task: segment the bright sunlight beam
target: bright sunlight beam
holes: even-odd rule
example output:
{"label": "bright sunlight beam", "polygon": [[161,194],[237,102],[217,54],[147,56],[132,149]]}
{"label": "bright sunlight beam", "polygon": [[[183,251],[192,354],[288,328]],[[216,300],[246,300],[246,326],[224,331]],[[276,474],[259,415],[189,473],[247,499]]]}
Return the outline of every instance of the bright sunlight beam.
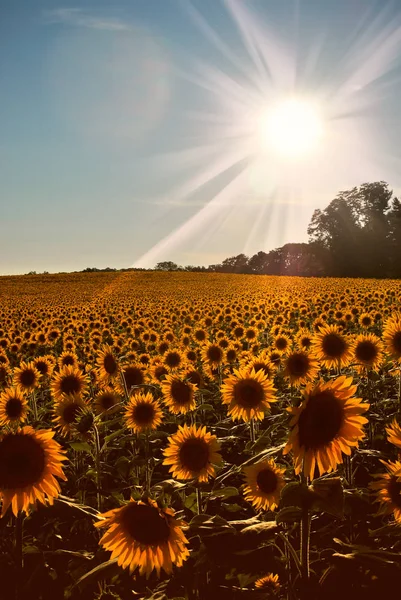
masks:
{"label": "bright sunlight beam", "polygon": [[284,158],[293,159],[303,158],[312,153],[317,147],[323,132],[322,120],[317,107],[310,102],[296,98],[289,98],[282,101],[270,109],[266,110],[262,116],[260,124],[260,134],[262,147]]}

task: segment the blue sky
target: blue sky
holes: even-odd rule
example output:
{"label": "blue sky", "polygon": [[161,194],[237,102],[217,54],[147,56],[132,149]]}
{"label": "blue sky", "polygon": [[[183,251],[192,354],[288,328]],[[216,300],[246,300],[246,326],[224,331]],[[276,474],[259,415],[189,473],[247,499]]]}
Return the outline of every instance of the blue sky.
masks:
{"label": "blue sky", "polygon": [[[181,264],[211,264],[234,254],[268,250],[290,241],[307,241],[306,228],[314,209],[326,206],[338,191],[368,181],[385,179],[398,194],[401,189],[401,105],[401,3],[364,0],[196,0],[55,1],[2,0],[0,14],[0,274],[48,271],[79,270],[88,266],[106,267],[153,266],[158,260],[174,260]],[[321,104],[327,131],[319,154],[299,163],[277,163],[256,149],[253,115],[272,98],[303,94]]]}

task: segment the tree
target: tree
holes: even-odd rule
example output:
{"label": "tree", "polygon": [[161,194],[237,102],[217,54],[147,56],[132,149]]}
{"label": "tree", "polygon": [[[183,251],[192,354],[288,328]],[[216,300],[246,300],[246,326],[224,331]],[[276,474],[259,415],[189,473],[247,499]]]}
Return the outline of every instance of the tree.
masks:
{"label": "tree", "polygon": [[308,233],[310,241],[323,251],[322,256],[328,261],[325,265],[326,274],[338,276],[382,277],[387,273],[389,268],[388,249],[388,243],[389,223],[387,214],[391,205],[392,192],[389,188],[387,183],[381,182],[367,183],[348,191],[340,192],[324,210],[315,210],[308,228]]}
{"label": "tree", "polygon": [[172,261],[163,261],[158,263],[157,263],[155,267],[155,270],[168,271],[177,271],[182,269],[177,264]]}

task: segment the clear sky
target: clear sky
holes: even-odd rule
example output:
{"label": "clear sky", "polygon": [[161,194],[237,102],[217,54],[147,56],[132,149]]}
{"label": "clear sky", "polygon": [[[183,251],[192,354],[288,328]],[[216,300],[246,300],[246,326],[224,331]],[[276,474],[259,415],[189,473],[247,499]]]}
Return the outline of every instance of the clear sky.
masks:
{"label": "clear sky", "polygon": [[[326,206],[337,192],[367,181],[386,180],[397,193],[401,190],[401,1],[376,0],[59,0],[0,0],[0,274],[79,270],[89,266],[106,267],[152,266],[160,260],[173,260],[181,264],[210,264],[242,251],[249,255],[293,241],[307,241],[306,229],[314,209]],[[323,130],[312,153],[295,158],[278,154],[263,145],[262,116],[288,97],[305,100],[315,107]]]}

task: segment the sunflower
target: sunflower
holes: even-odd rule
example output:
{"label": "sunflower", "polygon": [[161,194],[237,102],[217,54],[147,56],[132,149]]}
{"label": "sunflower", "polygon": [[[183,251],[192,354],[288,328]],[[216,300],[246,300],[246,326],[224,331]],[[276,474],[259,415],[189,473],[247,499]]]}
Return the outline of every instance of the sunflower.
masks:
{"label": "sunflower", "polygon": [[352,358],[352,346],[344,335],[341,334],[339,328],[335,325],[325,325],[320,328],[318,333],[314,336],[313,340],[312,349],[316,355],[317,359],[321,361],[326,368],[335,367],[340,368],[348,365]]}
{"label": "sunflower", "polygon": [[125,394],[125,387],[128,394],[129,395],[134,387],[144,384],[145,380],[145,374],[143,366],[135,363],[133,363],[124,366],[121,371],[121,380],[116,383],[117,391],[123,395]]}
{"label": "sunflower", "polygon": [[83,395],[86,391],[88,387],[88,380],[87,376],[82,374],[81,370],[77,367],[73,366],[64,366],[53,378],[51,384],[51,390],[53,395],[56,400],[60,400],[67,396],[74,394],[75,395]]}
{"label": "sunflower", "polygon": [[246,482],[244,489],[244,493],[245,499],[253,505],[256,510],[274,510],[278,505],[281,491],[285,484],[283,475],[286,470],[277,466],[273,460],[264,460],[243,469]]}
{"label": "sunflower", "polygon": [[281,333],[277,335],[276,335],[273,340],[273,348],[281,354],[286,352],[288,350],[290,343],[290,338],[286,335],[282,333]]}
{"label": "sunflower", "polygon": [[225,379],[221,388],[222,396],[222,402],[229,405],[228,411],[232,419],[237,420],[242,419],[247,422],[252,419],[263,420],[265,413],[270,408],[270,403],[276,400],[274,396],[275,389],[272,383],[266,376],[262,370],[257,372],[253,369],[242,368],[238,370],[234,370],[234,374]]}
{"label": "sunflower", "polygon": [[353,359],[358,365],[358,371],[363,373],[370,369],[377,371],[381,364],[383,355],[383,346],[381,340],[373,334],[369,333],[367,334],[361,334],[357,336],[352,349],[354,357]]}
{"label": "sunflower", "polygon": [[168,350],[163,356],[163,364],[170,370],[174,370],[182,366],[183,358],[179,350]]}
{"label": "sunflower", "polygon": [[64,366],[77,366],[78,364],[78,358],[75,352],[68,351],[64,351],[60,356],[58,360],[58,364],[61,370]]}
{"label": "sunflower", "polygon": [[38,357],[33,360],[34,366],[39,372],[42,377],[51,376],[53,372],[56,363],[53,357],[49,355]]}
{"label": "sunflower", "polygon": [[112,349],[109,345],[104,345],[98,353],[96,359],[96,363],[98,366],[98,371],[100,379],[105,382],[109,383],[113,380],[118,377],[119,371],[119,365],[114,353]]}
{"label": "sunflower", "polygon": [[53,407],[54,417],[53,422],[55,423],[55,427],[58,428],[63,436],[67,436],[71,434],[83,410],[88,407],[88,402],[82,399],[82,397],[78,394],[71,394],[58,399],[54,404],[54,409]]}
{"label": "sunflower", "polygon": [[28,404],[26,398],[18,389],[14,387],[3,391],[0,395],[0,426],[16,424],[26,421],[28,409]]}
{"label": "sunflower", "polygon": [[3,387],[7,382],[9,371],[8,365],[3,363],[0,363],[0,387]]}
{"label": "sunflower", "polygon": [[13,433],[7,433],[0,438],[0,495],[2,499],[2,518],[11,504],[15,517],[21,511],[27,512],[30,505],[38,501],[43,504],[47,500],[51,505],[60,492],[60,488],[55,476],[67,480],[62,470],[62,461],[66,460],[60,445],[52,439],[55,433],[50,430],[35,430],[31,427],[27,426]]}
{"label": "sunflower", "polygon": [[20,367],[15,369],[13,375],[13,382],[20,392],[27,393],[31,392],[39,385],[40,373],[35,367],[33,363],[21,362]]}
{"label": "sunflower", "polygon": [[196,405],[195,397],[195,393],[198,387],[181,376],[176,375],[166,375],[164,380],[161,384],[161,388],[164,401],[170,411],[174,414],[184,414],[195,409]]}
{"label": "sunflower", "polygon": [[370,489],[377,493],[375,502],[380,502],[378,514],[388,514],[393,513],[396,521],[401,524],[401,462],[397,461],[387,463],[381,459],[382,464],[387,468],[387,473],[374,475],[378,480],[369,484]]}
{"label": "sunflower", "polygon": [[98,528],[107,528],[99,543],[107,550],[112,552],[111,559],[117,559],[117,564],[123,568],[128,568],[130,573],[139,568],[139,573],[148,577],[152,571],[156,570],[158,577],[162,568],[166,573],[171,574],[173,564],[180,568],[190,554],[186,546],[188,542],[182,530],[183,522],[176,519],[174,511],[168,508],[160,509],[154,500],[138,501],[132,500],[124,506],[107,512],[100,516],[105,519],[94,525]]}
{"label": "sunflower", "polygon": [[139,433],[151,430],[156,430],[162,421],[163,414],[159,402],[149,393],[138,392],[131,396],[124,416],[126,426],[131,429],[136,433]]}
{"label": "sunflower", "polygon": [[300,349],[304,350],[308,350],[312,347],[313,334],[308,330],[304,328],[301,328],[298,332],[295,337],[295,342]]}
{"label": "sunflower", "polygon": [[257,589],[261,589],[267,593],[268,591],[272,594],[276,594],[280,588],[280,586],[278,574],[269,573],[265,576],[260,578],[255,581],[255,586]]}
{"label": "sunflower", "polygon": [[292,385],[298,386],[314,379],[317,375],[319,371],[319,362],[311,352],[300,350],[294,351],[287,355],[284,361],[284,376],[288,378]]}
{"label": "sunflower", "polygon": [[102,389],[96,396],[94,402],[94,409],[97,415],[104,414],[109,415],[115,413],[119,408],[121,401],[121,397],[111,388],[107,387]]}
{"label": "sunflower", "polygon": [[204,346],[201,352],[202,359],[207,365],[213,369],[218,368],[222,363],[224,359],[224,349],[217,344],[211,343]]}
{"label": "sunflower", "polygon": [[263,354],[262,354],[257,357],[251,359],[249,363],[245,366],[250,370],[254,369],[256,372],[261,371],[265,374],[268,379],[273,379],[274,376],[277,370],[275,365]]}
{"label": "sunflower", "polygon": [[196,479],[200,482],[207,482],[208,477],[215,477],[215,471],[214,465],[219,465],[222,461],[219,451],[220,447],[216,437],[206,431],[206,427],[200,427],[183,425],[178,427],[178,431],[173,435],[168,438],[169,445],[164,451],[165,458],[162,464],[171,465],[169,470],[174,478],[185,480],[192,479]]}
{"label": "sunflower", "polygon": [[156,359],[152,364],[150,368],[150,372],[149,373],[151,380],[158,382],[161,382],[164,378],[169,372],[168,368],[164,365],[161,363],[159,359]]}
{"label": "sunflower", "polygon": [[315,471],[317,465],[320,475],[333,471],[342,461],[342,452],[350,456],[352,446],[358,446],[358,441],[364,437],[363,424],[367,423],[367,419],[361,415],[368,410],[369,404],[361,402],[360,398],[353,397],[358,387],[352,384],[352,379],[342,376],[331,382],[320,381],[315,385],[310,384],[306,387],[303,400],[300,406],[287,409],[292,415],[290,424],[291,430],[288,442],[283,451],[283,455],[293,450],[296,474],[303,473],[313,479]]}
{"label": "sunflower", "polygon": [[387,320],[383,330],[383,339],[387,352],[397,361],[401,363],[401,317],[397,316]]}
{"label": "sunflower", "polygon": [[386,427],[387,438],[389,442],[401,449],[401,428],[396,419],[393,419],[393,420],[389,427]]}

